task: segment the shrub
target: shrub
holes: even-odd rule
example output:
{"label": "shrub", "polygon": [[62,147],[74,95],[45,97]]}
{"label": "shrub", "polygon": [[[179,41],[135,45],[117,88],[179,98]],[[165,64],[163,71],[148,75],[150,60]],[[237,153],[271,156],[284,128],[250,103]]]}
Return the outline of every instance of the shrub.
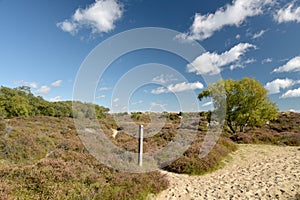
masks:
{"label": "shrub", "polygon": [[233,151],[237,149],[236,145],[228,139],[221,137],[213,148],[208,155],[203,158],[198,158],[200,147],[201,147],[202,139],[198,138],[198,140],[194,141],[190,148],[185,152],[183,156],[165,168],[166,170],[178,173],[184,173],[194,175],[200,175],[218,169],[223,158]]}
{"label": "shrub", "polygon": [[169,182],[158,172],[151,172],[143,174],[134,174],[117,172],[107,167],[100,163],[85,149],[78,136],[71,118],[37,117],[28,117],[26,118],[14,118],[9,121],[9,125],[14,127],[12,133],[6,138],[0,134],[0,195],[0,199],[101,199],[105,200],[116,199],[145,199],[149,193],[156,193],[167,188]]}

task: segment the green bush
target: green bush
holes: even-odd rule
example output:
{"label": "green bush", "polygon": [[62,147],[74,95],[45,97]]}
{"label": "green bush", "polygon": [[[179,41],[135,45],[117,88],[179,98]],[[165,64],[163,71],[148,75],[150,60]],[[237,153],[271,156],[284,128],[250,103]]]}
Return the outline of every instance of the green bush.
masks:
{"label": "green bush", "polygon": [[4,120],[0,118],[0,131],[4,131],[6,128],[6,124]]}

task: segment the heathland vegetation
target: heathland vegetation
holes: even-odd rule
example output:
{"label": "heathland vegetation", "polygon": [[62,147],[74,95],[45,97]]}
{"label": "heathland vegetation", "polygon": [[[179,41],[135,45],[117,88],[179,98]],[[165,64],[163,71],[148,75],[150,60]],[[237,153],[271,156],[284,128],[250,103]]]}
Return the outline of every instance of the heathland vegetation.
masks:
{"label": "heathland vegetation", "polygon": [[[94,104],[68,101],[54,102],[49,102],[40,97],[34,96],[28,87],[11,88],[1,87],[0,92],[0,199],[145,199],[149,193],[157,193],[167,188],[168,182],[165,177],[158,171],[140,174],[122,172],[108,167],[98,162],[85,148],[78,135],[72,118],[97,118],[105,134],[115,145],[132,152],[138,152],[138,139],[125,133],[125,129],[114,120],[116,116],[127,115],[134,120],[125,126],[136,126],[136,124],[144,124],[146,128],[151,121],[151,113],[138,112],[134,113],[111,114],[107,108]],[[169,171],[197,175],[212,171],[219,168],[222,159],[237,148],[236,143],[254,143],[284,145],[300,145],[300,114],[291,112],[279,113],[275,105],[267,99],[266,92],[255,80],[244,79],[239,82],[230,80],[211,85],[204,92],[200,93],[199,98],[212,97],[215,108],[219,105],[225,106],[229,114],[224,116],[225,122],[224,130],[217,143],[206,157],[199,158],[199,150],[204,140],[206,132],[210,128],[211,117],[218,109],[213,112],[187,113],[181,113],[179,117],[176,113],[155,113],[165,123],[157,134],[144,140],[144,152],[150,152],[156,151],[167,145],[176,136],[179,129],[181,120],[188,118],[195,121],[182,128],[186,131],[195,130],[195,139],[187,151],[179,158],[164,168]],[[215,89],[219,88],[221,84],[225,85],[222,95],[231,105],[222,105],[222,101],[217,101]],[[112,137],[112,129],[118,130],[118,134]]]}

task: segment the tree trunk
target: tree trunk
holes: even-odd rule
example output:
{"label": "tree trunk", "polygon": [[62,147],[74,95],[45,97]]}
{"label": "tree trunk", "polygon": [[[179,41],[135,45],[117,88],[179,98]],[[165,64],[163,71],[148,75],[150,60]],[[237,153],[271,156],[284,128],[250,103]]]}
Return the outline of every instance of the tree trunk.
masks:
{"label": "tree trunk", "polygon": [[235,135],[236,131],[233,127],[231,123],[232,122],[227,121],[227,124],[230,129],[232,132],[233,133],[234,133]]}

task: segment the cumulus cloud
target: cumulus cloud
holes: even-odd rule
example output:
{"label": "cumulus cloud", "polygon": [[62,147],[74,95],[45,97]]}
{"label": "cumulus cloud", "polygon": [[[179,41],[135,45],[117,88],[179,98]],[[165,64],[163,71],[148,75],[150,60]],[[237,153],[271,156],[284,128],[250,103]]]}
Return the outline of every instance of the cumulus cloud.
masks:
{"label": "cumulus cloud", "polygon": [[112,102],[117,103],[119,100],[119,98],[116,98],[112,100],[114,101]]}
{"label": "cumulus cloud", "polygon": [[72,34],[76,33],[80,29],[78,28],[87,27],[91,28],[93,33],[107,33],[115,28],[115,22],[121,18],[123,14],[123,5],[116,0],[96,0],[95,2],[84,9],[78,8],[73,15],[71,19],[67,19],[62,22],[57,23],[57,26],[63,30],[63,31],[68,32]]}
{"label": "cumulus cloud", "polygon": [[299,72],[300,70],[300,56],[296,56],[298,57],[295,57],[290,60],[284,65],[277,68],[272,71],[274,72],[278,72],[276,73],[285,72]]}
{"label": "cumulus cloud", "polygon": [[289,90],[283,94],[280,98],[287,98],[300,97],[300,88],[297,89]]}
{"label": "cumulus cloud", "polygon": [[165,107],[168,105],[166,104],[162,104],[154,102],[150,102],[150,107],[159,107],[165,109]]}
{"label": "cumulus cloud", "polygon": [[162,74],[158,76],[157,76],[152,79],[152,81],[159,83],[166,83],[168,82],[178,80],[171,74]]}
{"label": "cumulus cloud", "polygon": [[264,6],[271,4],[273,0],[233,0],[232,4],[226,6],[219,9],[214,13],[206,14],[207,15],[202,15],[198,13],[195,14],[193,23],[188,34],[181,34],[179,37],[183,39],[188,39],[203,40],[210,37],[217,31],[221,30],[225,26],[235,26],[239,27],[247,18],[262,14]]}
{"label": "cumulus cloud", "polygon": [[200,89],[204,88],[203,87],[203,84],[199,82],[191,83],[181,82],[183,83],[171,84],[166,87],[159,87],[150,91],[152,92],[150,93],[154,94],[158,94],[176,92],[181,92],[189,90]]}
{"label": "cumulus cloud", "polygon": [[203,104],[202,103],[202,107],[205,107],[210,106],[214,103],[210,102],[208,102]]}
{"label": "cumulus cloud", "polygon": [[96,98],[105,98],[107,96],[105,95],[100,95]]}
{"label": "cumulus cloud", "polygon": [[58,80],[56,81],[50,84],[52,85],[50,86],[57,87],[61,86],[62,82],[62,80]]}
{"label": "cumulus cloud", "polygon": [[282,23],[294,21],[298,23],[300,22],[300,6],[298,7],[294,6],[294,2],[292,2],[285,7],[278,10],[274,16],[275,21],[279,22],[277,23]]}
{"label": "cumulus cloud", "polygon": [[54,102],[61,101],[62,96],[61,98],[61,96],[57,96],[49,99],[51,100],[49,101]]}
{"label": "cumulus cloud", "polygon": [[276,79],[270,82],[266,83],[267,84],[263,87],[268,90],[269,94],[273,94],[280,93],[280,89],[284,89],[288,88],[292,86],[297,82],[295,81],[287,78],[285,79]]}
{"label": "cumulus cloud", "polygon": [[18,81],[13,81],[13,84],[18,85],[29,86],[30,88],[34,88],[34,89],[38,87],[38,83],[34,82],[29,82],[22,80]]}
{"label": "cumulus cloud", "polygon": [[65,20],[65,21],[57,23],[57,26],[63,30],[64,32],[68,32],[72,34],[75,34],[77,31],[77,24],[73,22],[68,21],[70,20]]}
{"label": "cumulus cloud", "polygon": [[50,92],[51,88],[48,86],[44,85],[42,86],[37,90],[35,92],[36,94],[45,95],[46,95]]}
{"label": "cumulus cloud", "polygon": [[136,105],[144,103],[142,102],[144,101],[140,100],[136,102],[132,102],[131,105]]}
{"label": "cumulus cloud", "polygon": [[230,70],[233,70],[237,68],[244,68],[246,65],[256,62],[256,60],[252,58],[251,58],[249,59],[248,59],[242,62],[238,62],[230,66]]}
{"label": "cumulus cloud", "polygon": [[97,90],[99,91],[104,91],[111,90],[111,88],[109,87],[102,87]]}
{"label": "cumulus cloud", "polygon": [[300,113],[300,110],[290,109],[289,108],[289,112],[291,112]]}
{"label": "cumulus cloud", "polygon": [[262,59],[262,64],[269,63],[273,61],[273,59],[271,58],[267,58],[263,60]]}
{"label": "cumulus cloud", "polygon": [[266,30],[262,30],[256,33],[252,36],[252,39],[256,39],[261,37],[268,31]]}
{"label": "cumulus cloud", "polygon": [[187,65],[187,68],[188,72],[193,72],[199,75],[203,75],[205,74],[209,75],[213,75],[217,74],[221,72],[221,67],[233,63],[237,61],[239,61],[241,56],[246,53],[249,48],[257,48],[253,45],[248,43],[240,43],[229,50],[221,54],[207,52],[203,54],[198,57],[191,63]]}

